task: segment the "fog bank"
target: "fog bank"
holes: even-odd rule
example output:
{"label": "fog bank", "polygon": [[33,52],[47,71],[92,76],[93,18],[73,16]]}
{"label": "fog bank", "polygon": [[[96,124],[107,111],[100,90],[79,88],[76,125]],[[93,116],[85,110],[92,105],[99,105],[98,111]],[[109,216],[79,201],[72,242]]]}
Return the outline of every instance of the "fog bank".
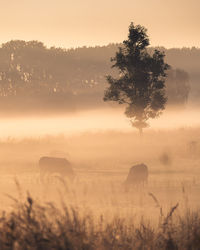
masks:
{"label": "fog bank", "polygon": [[[55,116],[37,117],[35,116],[27,117],[1,118],[0,127],[1,134],[1,138],[14,137],[28,137],[63,134],[64,135],[73,135],[78,133],[91,132],[97,132],[109,130],[127,132],[133,131],[134,128],[132,128],[129,120],[123,113],[123,109],[103,109],[79,112],[77,113],[72,113],[65,115]],[[149,129],[173,129],[191,127],[196,127],[200,126],[199,110],[195,109],[187,108],[179,111],[175,110],[169,110],[164,111],[162,115],[158,118],[153,120],[149,120]]]}

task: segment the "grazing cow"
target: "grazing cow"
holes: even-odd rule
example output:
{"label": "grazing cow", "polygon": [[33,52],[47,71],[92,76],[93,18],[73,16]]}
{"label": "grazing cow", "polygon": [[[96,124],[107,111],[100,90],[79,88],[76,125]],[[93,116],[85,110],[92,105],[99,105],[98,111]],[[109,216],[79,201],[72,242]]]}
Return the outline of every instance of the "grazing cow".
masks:
{"label": "grazing cow", "polygon": [[148,169],[146,165],[142,163],[143,164],[134,165],[134,166],[130,168],[129,173],[125,182],[125,187],[128,188],[132,186],[134,186],[143,185],[147,183],[148,177]]}
{"label": "grazing cow", "polygon": [[50,176],[55,174],[59,174],[62,177],[66,177],[70,180],[73,180],[75,176],[74,172],[69,161],[68,161],[64,158],[48,157],[44,156],[46,157],[41,157],[39,161],[39,165],[41,180],[44,180],[45,175],[46,176]]}

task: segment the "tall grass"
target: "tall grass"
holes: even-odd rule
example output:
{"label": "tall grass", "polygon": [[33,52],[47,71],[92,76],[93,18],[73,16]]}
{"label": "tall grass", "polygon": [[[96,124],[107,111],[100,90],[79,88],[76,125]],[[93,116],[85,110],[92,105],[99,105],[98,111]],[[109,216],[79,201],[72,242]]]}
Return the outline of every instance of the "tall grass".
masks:
{"label": "tall grass", "polygon": [[[178,204],[172,207],[166,215],[160,212],[160,217],[159,224],[153,227],[149,222],[142,220],[139,225],[134,223],[134,218],[128,221],[117,216],[110,221],[105,220],[103,214],[94,220],[92,210],[82,215],[77,208],[71,207],[64,203],[62,204],[62,208],[58,208],[51,203],[40,204],[36,201],[28,194],[24,202],[19,202],[15,200],[15,206],[10,213],[3,212],[0,217],[0,249],[52,249],[103,249],[128,249],[167,249],[171,250],[176,249],[200,249],[200,211],[192,212],[188,210],[183,216],[179,216],[176,212],[178,208]],[[151,195],[156,202],[156,198]]]}
{"label": "tall grass", "polygon": [[[199,135],[199,130],[188,130],[181,131],[170,131],[159,133],[146,132],[143,146],[139,143],[133,133],[122,134],[118,133],[92,134],[87,134],[69,138],[61,137],[32,138],[21,140],[9,140],[5,142],[0,142],[1,153],[0,170],[1,208],[8,209],[0,215],[0,250],[9,249],[90,249],[94,250],[115,249],[171,249],[200,249],[200,216],[199,205],[200,171],[199,166],[200,160],[199,155],[200,145],[198,144],[192,158],[188,145],[193,138]],[[44,155],[50,155],[56,149],[67,153],[77,175],[75,182],[71,185],[56,179],[46,185],[39,182],[38,159]],[[138,161],[147,163],[149,170],[149,185],[141,190],[137,188],[131,192],[125,192],[121,186],[127,175],[129,168]],[[16,174],[24,188],[30,190],[32,196],[28,195],[24,198],[19,186],[12,181]],[[19,200],[14,198],[14,206],[10,209],[10,204],[3,195],[5,192],[14,195],[18,192],[20,195]],[[166,152],[172,158],[171,164],[163,164],[158,157]]]}

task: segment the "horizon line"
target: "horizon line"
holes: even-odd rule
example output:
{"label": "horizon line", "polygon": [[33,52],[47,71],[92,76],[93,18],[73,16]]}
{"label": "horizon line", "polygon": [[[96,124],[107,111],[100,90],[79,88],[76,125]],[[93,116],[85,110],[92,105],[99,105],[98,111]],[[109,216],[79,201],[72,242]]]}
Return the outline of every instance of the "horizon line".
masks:
{"label": "horizon line", "polygon": [[[4,42],[0,42],[0,47],[2,47],[2,45],[8,43],[12,41],[19,41],[30,42],[34,41],[41,42],[47,49],[54,48],[59,48],[65,50],[74,50],[84,48],[90,48],[103,47],[107,47],[111,45],[115,45],[115,46],[119,45],[123,43],[123,41],[121,42],[110,42],[106,44],[100,44],[102,45],[97,44],[93,45],[91,44],[76,46],[67,47],[63,46],[46,44],[46,43],[40,40],[34,39],[29,40],[17,39],[11,39],[9,40]],[[173,49],[200,49],[200,47],[194,45],[192,46],[181,46],[183,47],[173,46],[175,47],[160,45],[150,45],[147,47],[152,48],[163,48],[168,50]]]}

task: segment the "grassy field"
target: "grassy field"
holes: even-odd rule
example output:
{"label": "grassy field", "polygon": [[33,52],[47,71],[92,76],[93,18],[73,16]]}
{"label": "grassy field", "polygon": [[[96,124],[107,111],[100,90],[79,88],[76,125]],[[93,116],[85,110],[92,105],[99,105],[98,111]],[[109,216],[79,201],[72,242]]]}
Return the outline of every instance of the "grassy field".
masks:
{"label": "grassy field", "polygon": [[[11,138],[0,142],[0,195],[2,215],[0,221],[0,249],[200,249],[200,216],[199,212],[200,202],[199,198],[200,186],[200,129],[180,129],[168,131],[147,131],[141,141],[136,133],[123,133],[113,132],[80,134],[76,136],[66,137],[62,136],[37,138],[30,138],[18,140]],[[72,164],[76,175],[76,180],[72,184],[66,180],[52,176],[48,182],[44,183],[40,182],[38,163],[39,157],[46,155],[68,158]],[[130,167],[135,164],[143,162],[149,167],[149,181],[146,187],[136,187],[128,192],[122,188]]]}

